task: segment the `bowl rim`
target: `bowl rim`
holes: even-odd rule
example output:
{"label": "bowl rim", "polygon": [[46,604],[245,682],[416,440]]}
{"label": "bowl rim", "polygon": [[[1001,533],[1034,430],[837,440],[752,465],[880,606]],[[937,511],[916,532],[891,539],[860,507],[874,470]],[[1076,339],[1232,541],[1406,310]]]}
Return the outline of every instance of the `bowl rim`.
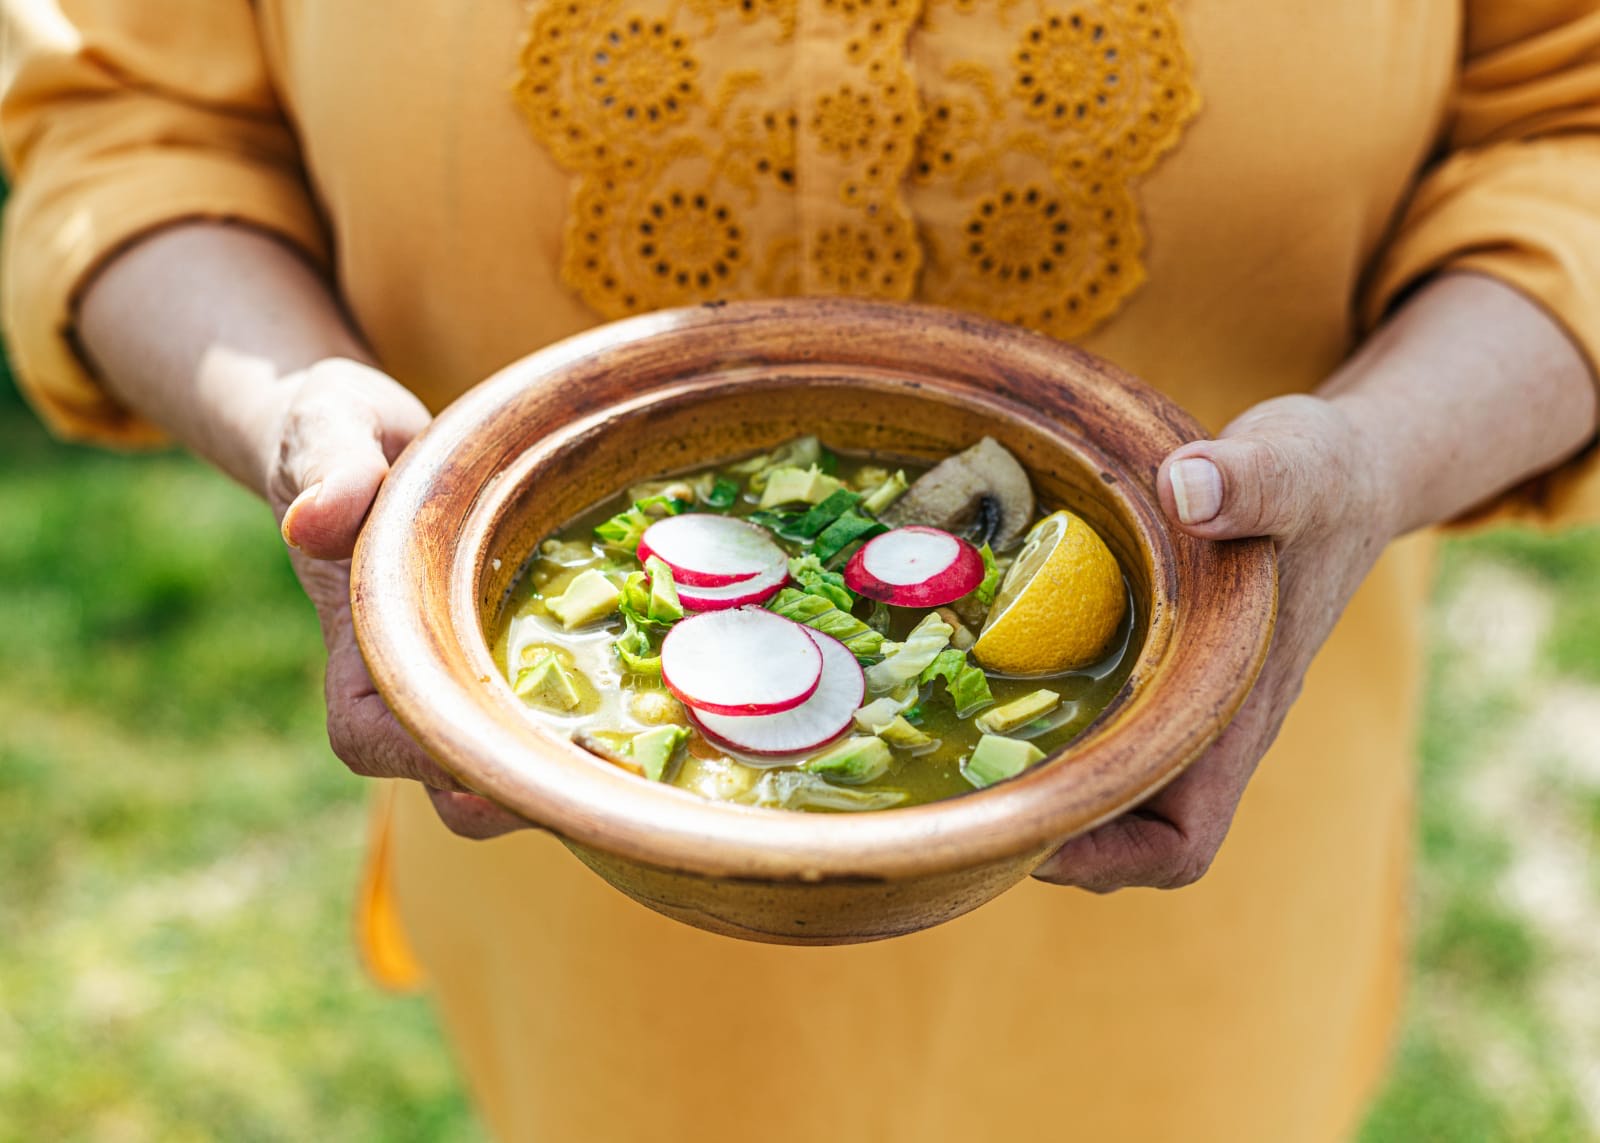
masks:
{"label": "bowl rim", "polygon": [[[1167,529],[1155,503],[1154,474],[1164,452],[1203,433],[1173,402],[1097,357],[1022,328],[932,306],[833,299],[788,299],[711,305],[647,314],[587,331],[513,363],[458,398],[397,460],[363,529],[352,565],[352,608],[357,638],[376,686],[402,724],[439,763],[470,786],[570,842],[663,869],[709,877],[791,882],[883,881],[945,873],[1037,855],[1135,805],[1174,778],[1211,744],[1247,696],[1267,653],[1276,609],[1276,563],[1270,540],[1207,542]],[[667,401],[693,402],[761,377],[770,385],[875,373],[883,383],[942,391],[942,399],[1024,424],[1097,465],[1152,550],[1153,592],[1168,596],[1152,616],[1138,663],[1114,706],[1067,746],[1016,779],[954,798],[865,814],[808,814],[716,802],[609,767],[527,713],[493,665],[480,619],[480,589],[494,531],[540,466],[613,424]],[[562,379],[582,393],[585,379],[676,354],[684,363],[632,396],[585,406],[529,447],[494,425],[534,387]],[[1083,400],[1120,417],[1143,417],[1136,456],[1119,457],[1060,422]],[[1025,403],[1003,388],[1006,378],[1066,375],[1075,381]],[[885,353],[904,353],[919,368],[991,370],[978,386],[884,362]],[[462,488],[462,456],[476,447],[492,475],[477,488]],[[1154,740],[1160,758],[1140,760],[1140,733]],[[1219,610],[1196,614],[1189,600],[1211,599]],[[1112,771],[1124,780],[1095,788]],[[1056,409],[1051,393],[1072,399]]]}

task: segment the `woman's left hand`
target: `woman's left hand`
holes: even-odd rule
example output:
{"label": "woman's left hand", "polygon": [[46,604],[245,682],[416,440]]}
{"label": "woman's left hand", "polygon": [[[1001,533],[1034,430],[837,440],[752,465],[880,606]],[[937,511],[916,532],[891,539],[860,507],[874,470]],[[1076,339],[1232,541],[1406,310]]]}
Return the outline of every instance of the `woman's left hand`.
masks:
{"label": "woman's left hand", "polygon": [[1185,533],[1211,541],[1270,535],[1279,556],[1279,599],[1276,628],[1264,668],[1241,710],[1213,745],[1179,777],[1143,805],[1064,845],[1033,874],[1042,880],[1102,892],[1136,886],[1175,888],[1195,882],[1207,871],[1225,837],[1246,786],[1299,693],[1310,662],[1387,542],[1396,534],[1397,504],[1374,448],[1336,403],[1318,397],[1297,395],[1272,399],[1245,412],[1215,440],[1194,442],[1172,452],[1157,475],[1163,510]]}

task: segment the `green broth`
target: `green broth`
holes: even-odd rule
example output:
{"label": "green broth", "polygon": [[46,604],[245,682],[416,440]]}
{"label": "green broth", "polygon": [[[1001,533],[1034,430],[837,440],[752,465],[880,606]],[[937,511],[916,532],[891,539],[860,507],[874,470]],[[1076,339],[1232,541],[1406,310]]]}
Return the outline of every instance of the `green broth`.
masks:
{"label": "green broth", "polygon": [[[546,610],[543,599],[560,594],[582,571],[595,568],[619,578],[640,566],[634,557],[595,542],[595,527],[631,506],[626,490],[596,506],[544,541],[523,567],[495,626],[492,649],[501,673],[512,679],[532,648],[561,647],[593,689],[584,688],[584,700],[572,713],[560,714],[529,704],[529,713],[565,733],[631,734],[652,728],[651,709],[674,711],[674,723],[688,724],[658,679],[625,673],[612,646],[623,625],[618,617],[567,633]],[[1123,685],[1136,658],[1143,624],[1129,593],[1127,612],[1105,655],[1094,664],[1063,674],[1022,679],[987,673],[997,707],[1045,687],[1060,694],[1061,703],[1052,713],[1006,736],[1027,739],[1048,754],[1072,740],[1106,708]],[[973,717],[958,718],[942,684],[923,684],[912,722],[938,744],[915,752],[895,747],[890,768],[880,779],[849,789],[904,794],[902,805],[919,805],[969,792],[974,788],[961,773],[961,764],[979,741]],[[749,765],[692,729],[680,763],[666,777],[671,783],[712,798],[732,799],[751,790],[770,765]],[[923,466],[841,455],[835,475],[854,488],[865,470],[891,463],[913,481],[924,470]],[[932,610],[890,607],[887,639],[901,640]],[[756,509],[759,497],[745,491],[725,514],[746,516]],[[862,599],[853,613],[864,620],[872,611],[872,602]],[[780,537],[778,541],[793,556],[804,549]],[[732,460],[716,471],[725,475]]]}

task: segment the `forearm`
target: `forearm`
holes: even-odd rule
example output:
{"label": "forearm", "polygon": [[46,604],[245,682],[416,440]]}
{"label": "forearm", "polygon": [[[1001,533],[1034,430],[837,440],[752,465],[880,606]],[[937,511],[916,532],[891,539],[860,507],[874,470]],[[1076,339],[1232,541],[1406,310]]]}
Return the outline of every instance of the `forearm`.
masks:
{"label": "forearm", "polygon": [[1432,281],[1386,324],[1319,392],[1350,418],[1359,439],[1368,442],[1394,535],[1455,517],[1515,484],[1572,456],[1595,435],[1597,394],[1586,361],[1563,329],[1541,308],[1516,290],[1483,276],[1450,275]]}
{"label": "forearm", "polygon": [[81,301],[78,326],[83,348],[111,393],[258,494],[265,495],[289,388],[286,378],[314,362],[331,357],[369,358],[326,284],[303,259],[279,242],[251,229],[199,221],[159,231],[118,256],[95,277]]}

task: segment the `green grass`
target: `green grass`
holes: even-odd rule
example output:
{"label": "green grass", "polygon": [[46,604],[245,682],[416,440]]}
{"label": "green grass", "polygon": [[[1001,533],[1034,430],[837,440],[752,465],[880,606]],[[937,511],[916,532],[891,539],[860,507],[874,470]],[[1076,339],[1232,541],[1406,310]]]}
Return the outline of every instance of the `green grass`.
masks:
{"label": "green grass", "polygon": [[[1420,746],[1419,852],[1412,987],[1403,1035],[1391,1076],[1361,1132],[1362,1142],[1440,1141],[1568,1143],[1600,1137],[1594,1107],[1585,1111],[1583,1084],[1594,1085],[1600,1012],[1563,1001],[1563,982],[1592,978],[1600,961],[1600,926],[1573,933],[1517,900],[1512,890],[1531,859],[1549,852],[1570,869],[1591,868],[1600,849],[1600,789],[1565,758],[1548,756],[1544,700],[1557,688],[1572,688],[1600,712],[1600,607],[1600,530],[1589,528],[1550,537],[1510,528],[1452,540],[1443,550],[1434,610],[1432,659]],[[1542,621],[1528,671],[1496,672],[1492,658],[1462,652],[1473,633],[1455,630],[1530,604]],[[1577,890],[1590,918],[1600,913],[1600,878]],[[1574,1030],[1589,1036],[1586,1060],[1573,1054]]]}
{"label": "green grass", "polygon": [[170,455],[127,457],[52,443],[0,381],[0,584],[0,904],[0,1139],[353,1140],[480,1139],[428,1005],[374,990],[355,963],[350,913],[364,838],[364,786],[328,753],[322,733],[318,632],[263,506],[190,460]]}
{"label": "green grass", "polygon": [[[427,1005],[374,991],[356,967],[348,917],[363,843],[364,786],[331,757],[322,740],[318,634],[263,507],[194,462],[173,455],[126,457],[51,443],[0,379],[0,726],[0,1139],[446,1140],[480,1138]],[[1593,1137],[1569,1049],[1573,1015],[1556,986],[1600,963],[1600,937],[1583,961],[1515,897],[1513,877],[1529,834],[1565,830],[1600,850],[1600,791],[1545,754],[1516,755],[1541,716],[1538,700],[1551,684],[1600,688],[1600,532],[1546,538],[1504,531],[1452,542],[1441,563],[1437,643],[1420,748],[1422,776],[1413,989],[1392,1076],[1360,1135],[1364,1143],[1578,1140]],[[1485,572],[1510,577],[1550,615],[1530,674],[1509,680],[1488,677],[1449,640],[1451,607],[1481,591]],[[1526,767],[1529,780],[1490,813],[1475,790],[1496,765]],[[1588,882],[1590,909],[1600,909],[1600,875]]]}

